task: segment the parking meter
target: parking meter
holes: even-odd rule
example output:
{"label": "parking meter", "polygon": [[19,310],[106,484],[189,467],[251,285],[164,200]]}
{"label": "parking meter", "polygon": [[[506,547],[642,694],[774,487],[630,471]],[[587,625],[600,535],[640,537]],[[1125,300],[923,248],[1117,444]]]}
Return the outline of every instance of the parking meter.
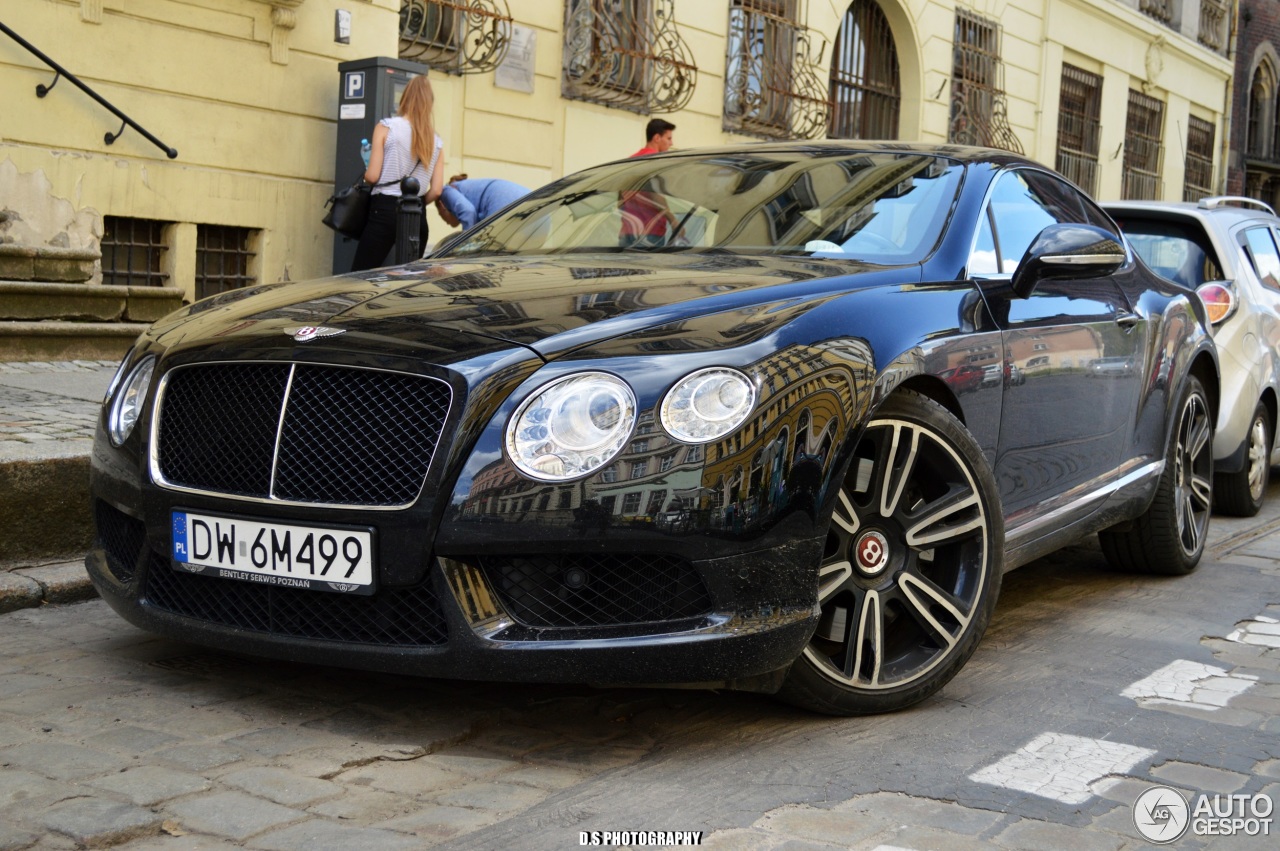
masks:
{"label": "parking meter", "polygon": [[[387,57],[373,57],[339,63],[339,100],[334,175],[334,192],[347,188],[359,179],[365,168],[360,152],[362,140],[373,138],[373,131],[379,120],[396,114],[401,94],[410,80],[429,71],[426,65]],[[334,233],[333,272],[338,274],[350,271],[358,241]]]}

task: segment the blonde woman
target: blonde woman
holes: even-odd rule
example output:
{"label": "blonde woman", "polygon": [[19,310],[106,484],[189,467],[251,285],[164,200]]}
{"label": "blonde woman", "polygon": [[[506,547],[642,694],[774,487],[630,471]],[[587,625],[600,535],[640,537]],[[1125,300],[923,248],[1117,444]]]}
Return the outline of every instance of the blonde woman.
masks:
{"label": "blonde woman", "polygon": [[443,140],[434,131],[433,118],[434,94],[427,77],[420,75],[410,80],[401,96],[397,116],[381,120],[374,130],[370,160],[363,179],[373,185],[368,222],[360,238],[353,262],[352,272],[383,266],[396,240],[396,207],[401,195],[400,180],[407,176],[418,178],[424,213],[420,222],[420,245],[425,248],[428,234],[425,212],[426,206],[440,197],[443,187]]}

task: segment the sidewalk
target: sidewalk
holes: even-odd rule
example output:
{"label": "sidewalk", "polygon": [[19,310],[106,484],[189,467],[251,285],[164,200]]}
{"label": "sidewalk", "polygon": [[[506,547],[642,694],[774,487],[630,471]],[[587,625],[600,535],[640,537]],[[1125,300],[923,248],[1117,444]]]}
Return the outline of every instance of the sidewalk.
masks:
{"label": "sidewalk", "polygon": [[51,602],[63,602],[93,596],[80,556],[92,537],[88,492],[88,470],[94,430],[103,396],[118,364],[114,361],[73,361],[65,362],[0,362],[0,531],[0,612]]}

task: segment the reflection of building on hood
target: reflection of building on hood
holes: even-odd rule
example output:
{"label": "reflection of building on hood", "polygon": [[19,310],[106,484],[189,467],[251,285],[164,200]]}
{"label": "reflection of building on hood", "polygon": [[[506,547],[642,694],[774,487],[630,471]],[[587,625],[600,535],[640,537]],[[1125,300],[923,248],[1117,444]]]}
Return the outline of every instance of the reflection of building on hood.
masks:
{"label": "reflection of building on hood", "polygon": [[449,183],[445,186],[440,199],[445,208],[456,218],[463,229],[468,229],[476,223],[526,195],[529,189],[510,181],[498,179],[469,178]]}

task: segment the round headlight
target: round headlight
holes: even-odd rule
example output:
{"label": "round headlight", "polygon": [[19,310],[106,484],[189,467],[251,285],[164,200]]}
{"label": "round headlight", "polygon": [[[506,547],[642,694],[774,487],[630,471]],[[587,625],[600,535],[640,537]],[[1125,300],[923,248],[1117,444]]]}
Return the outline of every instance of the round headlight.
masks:
{"label": "round headlight", "polygon": [[736,370],[725,368],[709,368],[692,373],[676,383],[666,395],[661,405],[661,419],[666,430],[676,439],[690,443],[704,443],[719,439],[741,426],[753,410],[756,399],[756,388],[746,376]]}
{"label": "round headlight", "polygon": [[506,433],[506,446],[511,459],[520,470],[533,478],[549,481],[565,481],[586,475],[606,465],[626,444],[636,420],[636,400],[631,388],[622,380],[608,373],[588,372],[565,377],[540,388],[524,402],[509,422]]}
{"label": "round headlight", "polygon": [[124,443],[131,433],[139,418],[156,363],[156,357],[147,357],[136,365],[122,384],[111,407],[108,419],[108,429],[112,442],[118,446]]}

